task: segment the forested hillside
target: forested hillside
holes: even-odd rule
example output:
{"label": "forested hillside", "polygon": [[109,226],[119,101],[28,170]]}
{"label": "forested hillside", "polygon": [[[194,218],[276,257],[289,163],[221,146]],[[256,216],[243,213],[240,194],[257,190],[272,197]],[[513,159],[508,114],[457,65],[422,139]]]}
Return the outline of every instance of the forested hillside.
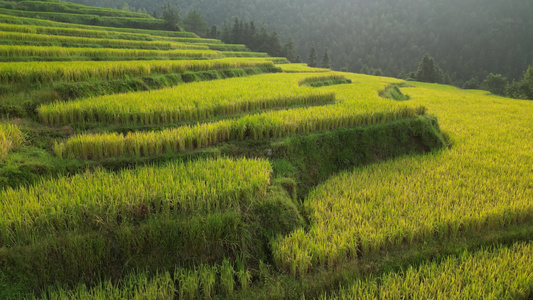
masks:
{"label": "forested hillside", "polygon": [[[196,8],[210,24],[215,24],[222,28],[226,20],[231,26],[234,17],[268,25],[269,30],[277,30],[284,39],[292,37],[301,56],[305,60],[312,45],[316,45],[320,57],[327,45],[334,69],[347,67],[349,71],[360,71],[364,64],[371,68],[381,68],[386,75],[396,76],[403,70],[407,72],[415,70],[423,54],[428,53],[433,56],[441,68],[460,84],[464,81],[476,77],[482,80],[490,73],[500,73],[511,79],[519,79],[533,58],[533,1],[528,0],[500,1],[472,0],[444,0],[440,1],[422,0],[380,0],[376,1],[356,0],[268,0],[227,0],[223,1],[207,0],[182,0],[177,3],[184,13]],[[140,0],[71,0],[74,2],[111,7],[121,7],[127,2],[130,8],[145,9],[150,13],[158,11],[167,0],[144,1]]]}

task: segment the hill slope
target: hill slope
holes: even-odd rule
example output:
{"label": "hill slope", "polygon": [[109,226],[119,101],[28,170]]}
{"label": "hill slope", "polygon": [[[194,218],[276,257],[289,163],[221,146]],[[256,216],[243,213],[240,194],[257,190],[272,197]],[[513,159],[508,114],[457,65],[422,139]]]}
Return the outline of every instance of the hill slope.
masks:
{"label": "hill slope", "polygon": [[[234,17],[255,21],[256,25],[264,23],[272,30],[278,30],[283,37],[292,37],[302,57],[306,59],[312,45],[317,45],[320,56],[328,46],[334,69],[348,67],[348,71],[359,71],[364,64],[374,68],[380,68],[388,75],[396,76],[402,71],[407,72],[415,70],[420,59],[424,53],[430,53],[439,65],[454,78],[463,82],[473,77],[485,78],[489,72],[503,74],[509,78],[519,78],[533,59],[533,24],[530,17],[533,12],[533,2],[526,0],[515,1],[511,4],[500,1],[470,0],[456,0],[434,1],[429,0],[365,1],[338,0],[333,2],[322,0],[304,0],[244,1],[236,0],[214,1],[210,0],[194,1],[180,1],[180,7],[183,11],[198,10],[210,24],[217,24],[221,29],[224,21],[232,23]],[[150,12],[158,11],[165,1],[146,2],[134,0],[128,0],[130,7],[143,8]],[[125,1],[107,0],[90,1],[75,0],[73,2],[111,7],[120,5]]]}
{"label": "hill slope", "polygon": [[524,298],[533,295],[531,271],[533,230],[532,178],[533,152],[533,103],[494,96],[481,91],[464,91],[451,87],[314,68],[251,52],[241,45],[229,45],[180,32],[90,26],[0,14],[2,59],[0,68],[0,298],[5,299],[211,299],[293,299],[343,296],[414,297],[422,290],[448,299],[456,296]]}

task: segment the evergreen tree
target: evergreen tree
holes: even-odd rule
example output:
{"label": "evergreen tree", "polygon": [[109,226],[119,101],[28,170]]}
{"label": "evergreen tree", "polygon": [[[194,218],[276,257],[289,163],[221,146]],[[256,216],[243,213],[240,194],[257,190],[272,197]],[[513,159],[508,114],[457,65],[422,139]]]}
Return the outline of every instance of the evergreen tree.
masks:
{"label": "evergreen tree", "polygon": [[185,18],[183,22],[184,27],[186,31],[193,32],[196,34],[200,36],[205,36],[207,32],[208,28],[207,23],[203,18],[199,12],[195,10],[191,10]]}
{"label": "evergreen tree", "polygon": [[287,58],[290,62],[295,62],[296,60],[296,54],[294,48],[294,44],[292,38],[289,38],[289,39],[285,45],[284,43],[282,54],[282,56]]}
{"label": "evergreen tree", "polygon": [[260,45],[257,49],[257,51],[262,52],[270,53],[269,36],[267,29],[265,25],[263,25],[261,29],[261,31],[258,36],[258,44]]}
{"label": "evergreen tree", "polygon": [[360,70],[360,73],[363,74],[369,74],[369,69],[367,65],[365,64],[363,64]]}
{"label": "evergreen tree", "polygon": [[176,4],[171,4],[167,2],[162,8],[162,17],[168,30],[180,30],[179,25],[181,22],[181,13],[179,9],[177,8]]}
{"label": "evergreen tree", "polygon": [[302,59],[300,54],[297,54],[296,58],[294,62],[295,63],[302,63]]}
{"label": "evergreen tree", "polygon": [[251,21],[249,26],[250,36],[250,40],[249,45],[247,45],[251,50],[256,51],[258,50],[262,43],[258,42],[258,31],[253,21]]}
{"label": "evergreen tree", "polygon": [[424,82],[437,83],[442,82],[442,72],[436,64],[433,59],[430,55],[426,53],[422,58],[419,64],[418,69],[415,76],[416,80]]}
{"label": "evergreen tree", "polygon": [[225,43],[231,43],[231,31],[232,31],[230,27],[227,22],[224,22],[223,26],[223,30],[221,36],[221,40]]}
{"label": "evergreen tree", "polygon": [[329,55],[328,50],[328,48],[326,48],[324,54],[323,59],[322,57],[321,67],[324,68],[331,68],[331,64]]}
{"label": "evergreen tree", "polygon": [[308,66],[312,67],[316,67],[317,65],[317,61],[318,57],[317,54],[316,49],[313,45],[310,50],[309,56],[307,62]]}
{"label": "evergreen tree", "polygon": [[210,29],[208,34],[208,38],[217,39],[221,38],[220,37],[220,31],[219,31],[217,26],[216,25],[212,25]]}
{"label": "evergreen tree", "polygon": [[234,23],[232,28],[231,31],[230,43],[237,44],[241,43],[241,35],[242,33],[241,23],[237,17],[234,19]]}
{"label": "evergreen tree", "polygon": [[282,46],[277,32],[275,31],[268,37],[268,42],[270,46],[270,50],[271,51],[267,52],[270,56],[277,57],[282,57],[283,55]]}

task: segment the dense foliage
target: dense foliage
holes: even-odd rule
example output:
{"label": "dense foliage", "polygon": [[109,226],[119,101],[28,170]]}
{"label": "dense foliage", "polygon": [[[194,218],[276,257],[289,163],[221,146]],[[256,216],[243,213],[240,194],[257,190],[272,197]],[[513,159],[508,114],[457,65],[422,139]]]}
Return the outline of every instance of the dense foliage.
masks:
{"label": "dense foliage", "polygon": [[[333,69],[347,67],[349,71],[359,71],[365,64],[373,68],[380,68],[385,74],[395,76],[403,70],[407,72],[416,70],[417,64],[425,52],[431,54],[444,71],[460,84],[474,77],[485,78],[490,72],[517,80],[533,57],[533,25],[531,17],[533,10],[533,2],[528,0],[516,0],[511,4],[504,1],[469,0],[455,0],[433,1],[427,0],[365,1],[338,0],[333,2],[325,0],[297,0],[247,1],[233,0],[219,1],[207,0],[199,1],[185,0],[178,3],[182,11],[197,9],[210,24],[215,24],[222,28],[225,21],[231,23],[234,16],[260,24],[264,23],[284,37],[292,37],[302,58],[306,57],[313,44],[321,54],[329,46]],[[73,2],[110,7],[120,7],[126,1],[130,7],[145,8],[148,12],[159,11],[165,0],[150,1],[134,0],[72,0]]]}

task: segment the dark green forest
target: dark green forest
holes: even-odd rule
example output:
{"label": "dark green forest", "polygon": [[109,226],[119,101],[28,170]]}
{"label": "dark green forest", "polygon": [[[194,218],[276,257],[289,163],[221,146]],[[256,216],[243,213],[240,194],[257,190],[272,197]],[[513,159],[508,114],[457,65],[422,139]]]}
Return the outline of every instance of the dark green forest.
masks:
{"label": "dark green forest", "polygon": [[[349,71],[360,72],[362,68],[380,69],[384,75],[396,76],[417,70],[418,64],[425,53],[430,54],[443,72],[448,74],[455,84],[461,86],[470,79],[477,78],[482,82],[490,73],[501,74],[509,80],[520,79],[533,59],[533,0],[499,0],[346,0],[201,0],[178,0],[177,5],[184,15],[195,9],[203,15],[209,25],[216,24],[222,31],[225,22],[231,26],[235,17],[247,21],[254,21],[259,28],[263,24],[267,25],[269,31],[277,31],[283,42],[293,39],[296,50],[304,60],[309,57],[310,49],[315,45],[320,59],[328,46],[332,69],[345,68]],[[161,8],[169,0],[71,0],[82,4],[121,8],[126,4],[130,9],[145,10],[152,15],[155,11],[161,16]]]}

